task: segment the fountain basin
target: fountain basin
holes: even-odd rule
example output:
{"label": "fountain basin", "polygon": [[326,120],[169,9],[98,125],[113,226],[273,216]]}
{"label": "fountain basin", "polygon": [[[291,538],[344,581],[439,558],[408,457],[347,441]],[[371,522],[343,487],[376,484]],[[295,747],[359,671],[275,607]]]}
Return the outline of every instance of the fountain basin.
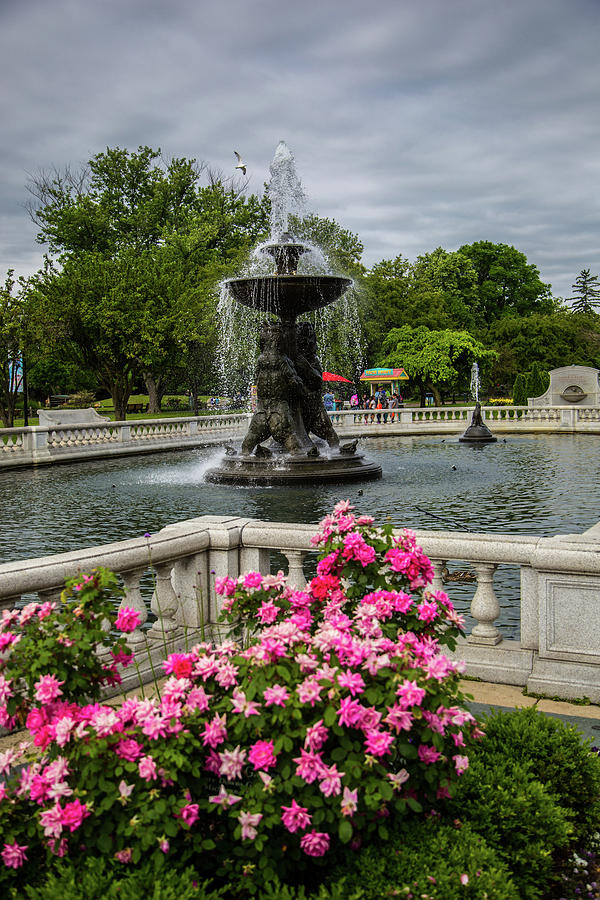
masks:
{"label": "fountain basin", "polygon": [[235,278],[227,281],[227,285],[235,300],[248,307],[268,312],[287,320],[292,319],[299,315],[325,307],[339,299],[352,283],[351,279],[336,276],[318,275],[273,275],[269,276]]}
{"label": "fountain basin", "polygon": [[380,479],[382,475],[382,468],[359,452],[348,455],[335,451],[329,456],[293,456],[275,451],[271,457],[251,455],[226,456],[217,467],[207,470],[204,477],[207,482],[221,484],[270,485],[345,483]]}

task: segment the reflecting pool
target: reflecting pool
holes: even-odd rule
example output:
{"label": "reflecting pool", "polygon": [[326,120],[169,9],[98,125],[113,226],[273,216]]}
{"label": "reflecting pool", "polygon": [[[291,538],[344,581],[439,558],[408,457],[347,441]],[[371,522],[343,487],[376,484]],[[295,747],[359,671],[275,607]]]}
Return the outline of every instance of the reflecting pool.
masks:
{"label": "reflecting pool", "polygon": [[[204,484],[203,474],[222,452],[212,448],[92,461],[28,470],[0,472],[0,562],[45,555],[152,533],[173,522],[204,514],[235,515],[271,521],[318,522],[339,498],[349,498],[360,511],[373,514],[377,520],[415,528],[546,535],[582,532],[600,520],[600,459],[596,435],[533,435],[511,437],[477,449],[437,436],[365,438],[360,445],[383,468],[383,480],[343,486],[245,487]],[[498,570],[495,581],[503,610],[501,620],[506,637],[518,635],[518,615],[514,612],[518,589],[517,569]],[[466,606],[473,586],[452,584],[449,594]]]}

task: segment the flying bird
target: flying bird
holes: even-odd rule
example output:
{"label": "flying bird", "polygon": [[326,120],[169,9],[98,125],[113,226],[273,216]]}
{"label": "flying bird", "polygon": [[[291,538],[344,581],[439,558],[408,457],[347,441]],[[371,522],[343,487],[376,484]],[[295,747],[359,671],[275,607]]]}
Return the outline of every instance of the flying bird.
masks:
{"label": "flying bird", "polygon": [[237,151],[233,151],[238,161],[238,164],[234,167],[237,169],[241,169],[242,173],[246,176],[246,166],[244,162],[242,160],[240,155]]}

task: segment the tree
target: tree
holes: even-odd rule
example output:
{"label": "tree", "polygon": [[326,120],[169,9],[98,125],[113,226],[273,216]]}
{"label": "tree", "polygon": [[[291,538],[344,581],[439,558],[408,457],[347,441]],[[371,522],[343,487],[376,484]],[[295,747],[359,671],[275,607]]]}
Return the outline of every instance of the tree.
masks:
{"label": "tree", "polygon": [[290,224],[293,234],[298,239],[307,241],[319,248],[324,254],[334,274],[344,274],[352,277],[362,275],[365,270],[361,260],[364,247],[362,242],[357,235],[342,227],[334,220],[314,215],[310,215],[300,219],[292,216]]}
{"label": "tree", "polygon": [[434,330],[470,330],[476,327],[477,318],[473,310],[477,304],[476,279],[470,260],[458,252],[448,252],[440,247],[432,252],[419,256],[413,264],[399,255],[395,260],[385,260],[373,266],[364,279],[366,298],[362,318],[370,353],[374,355],[378,350],[389,329],[406,324],[417,327],[422,325]]}
{"label": "tree", "polygon": [[[46,294],[45,312],[54,324],[50,331],[72,357],[91,367],[114,399],[116,416],[125,418],[127,401],[134,382],[143,376],[151,401],[150,412],[157,412],[165,386],[182,362],[186,340],[198,341],[194,324],[198,318],[206,323],[208,307],[214,320],[216,286],[220,278],[235,267],[250,245],[266,232],[266,211],[257,197],[243,197],[233,184],[227,187],[203,165],[181,158],[165,163],[157,150],[141,146],[135,154],[117,147],[98,154],[79,172],[42,174],[31,181],[30,189],[40,205],[31,207],[31,215],[40,228],[38,238],[57,258],[38,280],[38,292]],[[208,176],[208,185],[199,183],[202,176]]]}
{"label": "tree", "polygon": [[525,255],[512,246],[504,244],[497,244],[487,241],[479,241],[472,244],[460,247],[459,252],[469,258],[476,273],[477,285],[477,310],[480,316],[480,325],[508,315],[527,316],[533,314],[551,314],[554,310],[550,285],[541,282],[536,265],[529,264]]}
{"label": "tree", "polygon": [[399,254],[395,259],[382,261],[374,265],[366,274],[363,280],[364,289],[360,311],[362,329],[365,336],[367,358],[372,359],[379,353],[383,340],[388,332],[406,321],[405,314],[406,300],[410,286],[411,269],[410,262]]}
{"label": "tree", "polygon": [[512,397],[513,404],[517,406],[527,406],[529,393],[528,392],[527,384],[528,380],[526,375],[519,373],[516,378],[513,386]]}
{"label": "tree", "polygon": [[403,367],[414,385],[419,389],[421,405],[425,405],[425,395],[428,390],[433,394],[436,405],[443,405],[442,393],[466,387],[469,383],[472,364],[477,361],[484,370],[496,355],[465,331],[433,331],[423,326],[413,329],[408,324],[390,331],[384,341],[380,364],[393,367]]}
{"label": "tree", "polygon": [[535,361],[544,372],[565,365],[584,365],[600,368],[600,316],[592,313],[575,315],[564,311],[547,315],[536,314],[525,317],[508,316],[492,323],[484,338],[486,345],[497,351],[497,361],[493,364],[491,373],[494,383],[511,386],[518,374],[528,372]]}
{"label": "tree", "polygon": [[22,290],[14,294],[15,287],[19,284],[14,280],[14,270],[9,270],[3,287],[0,288],[0,415],[4,427],[13,427],[18,395],[23,387],[23,355],[25,335],[24,328],[24,306]]}
{"label": "tree", "polygon": [[600,285],[598,276],[592,276],[589,269],[582,269],[572,286],[574,296],[566,299],[571,302],[571,311],[578,313],[584,313],[593,312],[595,307],[600,306]]}
{"label": "tree", "polygon": [[527,386],[528,396],[533,398],[540,397],[548,389],[550,381],[549,375],[547,371],[543,371],[538,363],[534,361],[527,377]]}

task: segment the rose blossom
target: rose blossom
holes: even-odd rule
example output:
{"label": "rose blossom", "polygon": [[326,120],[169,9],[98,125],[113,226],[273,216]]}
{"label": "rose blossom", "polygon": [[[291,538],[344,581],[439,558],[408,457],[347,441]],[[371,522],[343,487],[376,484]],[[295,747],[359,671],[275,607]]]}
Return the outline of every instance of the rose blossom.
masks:
{"label": "rose blossom", "polygon": [[441,755],[434,747],[425,744],[421,744],[418,749],[418,756],[420,760],[426,764],[433,764],[441,759]]}
{"label": "rose blossom", "polygon": [[138,769],[140,777],[148,781],[157,779],[157,770],[155,762],[151,756],[145,756],[138,762]]}
{"label": "rose blossom", "polygon": [[124,606],[119,609],[117,617],[115,621],[115,627],[119,630],[127,633],[132,632],[141,624],[141,618],[139,612],[130,607]]}
{"label": "rose blossom", "polygon": [[245,589],[254,588],[259,588],[262,586],[263,576],[258,572],[248,572],[245,576],[241,576],[241,581]]}
{"label": "rose blossom", "polygon": [[43,703],[47,703],[52,701],[62,694],[60,687],[65,681],[59,681],[55,675],[48,674],[41,677],[35,684],[35,696],[37,700]]}
{"label": "rose blossom", "polygon": [[305,829],[310,823],[312,819],[311,815],[308,813],[308,809],[300,806],[293,798],[292,803],[290,807],[281,806],[283,812],[281,818],[284,825],[290,832],[295,833],[296,831]]}
{"label": "rose blossom", "polygon": [[286,702],[289,698],[289,694],[286,688],[278,684],[273,684],[273,685],[265,689],[263,693],[266,708],[273,705],[284,707]]}
{"label": "rose blossom", "polygon": [[190,827],[197,821],[199,814],[199,804],[193,804],[187,803],[180,811],[179,816],[188,827]]}
{"label": "rose blossom", "polygon": [[252,813],[241,811],[239,817],[239,822],[241,826],[241,839],[253,840],[258,833],[256,827],[260,822],[263,816],[261,813]]}
{"label": "rose blossom", "polygon": [[467,756],[461,755],[456,755],[452,757],[455,764],[456,771],[459,776],[465,772],[469,766],[469,760]]}
{"label": "rose blossom", "polygon": [[325,833],[320,833],[313,829],[310,834],[305,834],[302,838],[300,844],[303,851],[308,855],[314,857],[319,857],[324,855],[329,848],[330,840],[329,834]]}
{"label": "rose blossom", "polygon": [[357,808],[358,790],[351,790],[345,785],[341,802],[341,809],[342,815],[352,817]]}
{"label": "rose blossom", "polygon": [[273,741],[268,741],[260,740],[254,743],[249,751],[248,760],[253,765],[255,770],[263,769],[268,769],[276,765],[276,758],[273,752]]}
{"label": "rose blossom", "polygon": [[28,848],[28,845],[19,845],[16,840],[13,844],[5,843],[1,855],[6,867],[17,869],[24,864],[22,863],[28,859],[25,852]]}

